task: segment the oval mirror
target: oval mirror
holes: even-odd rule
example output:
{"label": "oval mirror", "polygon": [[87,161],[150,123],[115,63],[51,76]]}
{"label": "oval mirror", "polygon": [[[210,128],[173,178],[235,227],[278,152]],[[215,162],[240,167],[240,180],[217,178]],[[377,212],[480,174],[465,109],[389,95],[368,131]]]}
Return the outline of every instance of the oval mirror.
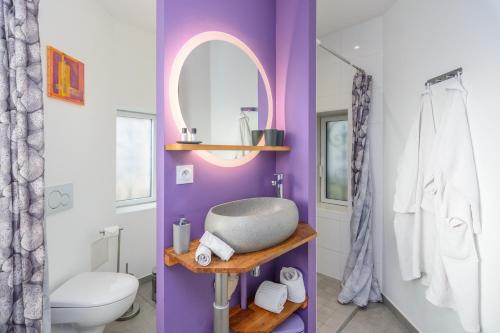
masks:
{"label": "oval mirror", "polygon": [[[180,66],[177,82],[177,95],[173,110],[177,125],[180,131],[184,127],[191,129],[196,128],[196,141],[200,141],[204,144],[219,145],[253,145],[251,130],[270,128],[272,124],[272,100],[270,86],[262,66],[255,55],[244,43],[232,36],[222,33],[206,33],[203,39],[199,35],[190,40],[179,53],[178,66]],[[215,151],[198,152],[206,159],[215,164],[223,166],[235,166],[243,164],[255,157],[258,152],[243,151],[213,150]]]}

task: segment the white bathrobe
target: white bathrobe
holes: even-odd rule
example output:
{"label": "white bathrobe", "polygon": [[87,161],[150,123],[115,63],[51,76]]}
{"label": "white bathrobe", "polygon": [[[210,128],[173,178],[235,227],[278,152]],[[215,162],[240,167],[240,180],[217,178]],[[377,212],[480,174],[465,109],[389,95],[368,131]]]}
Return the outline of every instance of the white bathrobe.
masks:
{"label": "white bathrobe", "polygon": [[[469,332],[479,332],[479,276],[478,271],[479,261],[475,246],[474,233],[479,233],[481,229],[479,210],[479,191],[474,157],[466,107],[466,91],[457,81],[447,88],[447,108],[443,110],[441,119],[438,124],[434,119],[432,107],[422,109],[419,120],[411,133],[399,166],[394,209],[396,210],[395,227],[403,279],[417,279],[421,273],[426,273],[424,284],[429,286],[426,293],[426,298],[435,305],[454,309],[458,314],[465,330]],[[415,183],[411,184],[413,178]]]}
{"label": "white bathrobe", "polygon": [[420,111],[410,131],[409,136],[398,166],[396,189],[393,206],[395,213],[394,225],[400,265],[403,280],[407,281],[420,278],[427,284],[433,267],[435,236],[435,224],[433,214],[421,209],[424,187],[424,174],[431,163],[429,159],[432,154],[436,126],[433,115],[433,109],[430,90],[421,95]]}

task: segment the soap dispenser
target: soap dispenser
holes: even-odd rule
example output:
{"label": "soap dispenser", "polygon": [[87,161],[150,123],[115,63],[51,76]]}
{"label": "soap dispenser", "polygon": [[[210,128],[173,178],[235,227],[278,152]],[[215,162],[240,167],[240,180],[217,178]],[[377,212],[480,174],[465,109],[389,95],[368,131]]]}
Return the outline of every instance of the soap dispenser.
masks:
{"label": "soap dispenser", "polygon": [[177,254],[181,254],[189,252],[190,238],[190,223],[186,218],[182,217],[177,224],[173,224],[173,244],[174,250]]}

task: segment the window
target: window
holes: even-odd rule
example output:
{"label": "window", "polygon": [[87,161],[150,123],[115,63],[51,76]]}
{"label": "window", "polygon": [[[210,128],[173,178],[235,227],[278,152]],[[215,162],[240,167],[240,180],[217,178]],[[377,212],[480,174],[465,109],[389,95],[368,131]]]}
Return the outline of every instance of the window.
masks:
{"label": "window", "polygon": [[348,136],[348,121],[346,113],[345,115],[326,117],[322,117],[320,123],[320,150],[320,178],[321,202],[325,203],[343,205],[348,205],[350,200],[349,167]]}
{"label": "window", "polygon": [[116,125],[116,202],[118,207],[128,206],[154,202],[155,198],[155,118],[152,114],[124,111],[119,110],[117,114]]}

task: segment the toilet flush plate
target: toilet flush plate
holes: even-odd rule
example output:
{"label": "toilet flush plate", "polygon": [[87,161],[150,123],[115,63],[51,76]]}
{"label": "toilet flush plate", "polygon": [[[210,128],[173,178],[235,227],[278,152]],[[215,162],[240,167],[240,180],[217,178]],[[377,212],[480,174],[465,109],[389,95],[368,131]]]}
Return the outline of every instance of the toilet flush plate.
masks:
{"label": "toilet flush plate", "polygon": [[46,215],[51,215],[62,211],[71,209],[73,206],[73,184],[58,185],[60,186],[47,187],[45,190],[45,211]]}

